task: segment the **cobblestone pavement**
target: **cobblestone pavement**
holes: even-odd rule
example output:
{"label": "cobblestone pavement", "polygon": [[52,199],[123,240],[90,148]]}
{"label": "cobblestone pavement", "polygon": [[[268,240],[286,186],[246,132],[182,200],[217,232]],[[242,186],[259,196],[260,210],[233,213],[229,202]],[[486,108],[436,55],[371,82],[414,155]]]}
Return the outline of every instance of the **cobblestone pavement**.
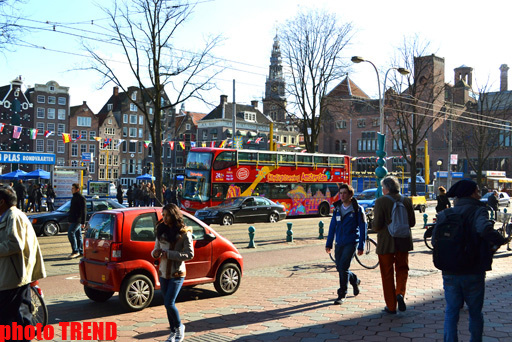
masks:
{"label": "cobblestone pavement", "polygon": [[[430,253],[422,242],[422,229],[414,229],[415,249],[410,255],[410,274],[406,295],[407,311],[392,316],[381,312],[384,307],[379,269],[365,270],[354,261],[351,268],[361,279],[361,293],[356,297],[351,296],[341,305],[332,305],[336,293],[338,277],[334,265],[326,255],[317,253],[323,248],[324,241],[314,240],[291,244],[285,243],[253,250],[242,250],[247,266],[240,289],[233,295],[220,297],[210,284],[182,290],[177,303],[183,321],[186,326],[186,341],[242,341],[246,342],[267,341],[298,341],[302,342],[333,341],[431,341],[442,340],[444,312],[444,304],[441,274],[433,266]],[[64,299],[60,296],[48,296],[48,300],[51,322],[54,326],[60,321],[116,322],[117,326],[117,341],[164,341],[169,333],[165,310],[160,294],[156,292],[152,306],[140,312],[132,313],[123,312],[116,296],[105,303],[93,303],[82,294],[74,294]],[[485,335],[484,341],[512,341],[511,279],[512,271],[509,265],[511,252],[502,249],[496,256],[492,271],[487,274],[486,300],[484,305]],[[467,309],[462,309],[459,326],[459,337],[461,341],[469,341]],[[263,267],[249,267],[250,260],[256,260],[257,256],[264,256],[268,263]],[[59,327],[54,330],[59,334]],[[54,340],[61,340],[59,335]]]}

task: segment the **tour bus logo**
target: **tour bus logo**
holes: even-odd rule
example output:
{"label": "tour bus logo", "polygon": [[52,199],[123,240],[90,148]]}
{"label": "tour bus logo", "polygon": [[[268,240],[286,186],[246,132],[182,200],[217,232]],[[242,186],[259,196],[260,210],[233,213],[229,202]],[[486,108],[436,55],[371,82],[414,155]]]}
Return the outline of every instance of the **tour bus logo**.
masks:
{"label": "tour bus logo", "polygon": [[236,177],[240,180],[244,180],[248,178],[249,177],[250,171],[246,168],[240,168],[236,173]]}

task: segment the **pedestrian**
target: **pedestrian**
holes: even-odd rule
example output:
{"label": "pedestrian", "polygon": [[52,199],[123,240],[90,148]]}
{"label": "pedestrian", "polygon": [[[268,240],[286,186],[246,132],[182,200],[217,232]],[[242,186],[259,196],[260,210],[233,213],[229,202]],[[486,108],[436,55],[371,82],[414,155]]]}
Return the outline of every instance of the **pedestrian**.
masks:
{"label": "pedestrian", "polygon": [[54,204],[56,196],[55,192],[51,183],[49,183],[47,189],[46,196],[47,208],[49,212],[51,212],[55,210]]}
{"label": "pedestrian", "polygon": [[35,199],[34,186],[30,180],[28,183],[28,186],[29,184],[27,191],[28,199],[27,206],[25,211],[27,212],[31,212],[32,208],[35,212]]}
{"label": "pedestrian", "polygon": [[384,312],[391,314],[396,314],[397,304],[400,311],[406,311],[405,297],[408,274],[408,252],[413,250],[412,234],[407,237],[392,237],[388,228],[392,220],[392,214],[395,201],[401,201],[407,212],[409,228],[413,228],[416,223],[411,199],[400,196],[400,185],[396,177],[388,176],[381,181],[383,195],[376,200],[374,208],[373,230],[377,232],[377,244],[376,253],[378,254],[380,270],[382,281],[384,298],[386,305]]}
{"label": "pedestrian", "polygon": [[497,219],[498,207],[499,202],[498,201],[498,193],[495,189],[489,197],[488,196],[488,201],[487,203],[490,208],[493,212],[494,216],[492,217],[495,221]]}
{"label": "pedestrian", "polygon": [[[31,303],[30,283],[42,278],[46,277],[44,263],[37,237],[30,221],[24,213],[16,207],[17,198],[14,189],[3,185],[0,189],[0,271],[1,275],[0,280],[0,327],[11,326],[15,323],[25,326],[33,322],[30,310],[20,310],[23,303]],[[26,341],[22,338],[18,340]]]}
{"label": "pedestrian", "polygon": [[37,212],[41,212],[42,202],[43,195],[42,191],[41,186],[40,184],[35,184],[34,187],[34,192],[35,202],[37,205]]}
{"label": "pedestrian", "polygon": [[117,192],[116,196],[118,203],[123,204],[123,189],[122,184],[119,183],[117,187]]}
{"label": "pedestrian", "polygon": [[170,198],[171,200],[170,192],[171,194],[172,186],[168,186],[167,188],[164,184],[164,190],[163,195],[164,201],[164,205],[171,203]]}
{"label": "pedestrian", "polygon": [[149,201],[149,205],[154,207],[156,203],[156,192],[155,187],[153,183],[148,183],[148,189]]}
{"label": "pedestrian", "polygon": [[437,213],[441,212],[443,210],[451,207],[451,205],[449,199],[446,194],[446,189],[442,186],[438,187],[439,194],[437,197],[437,204],[435,208]]}
{"label": "pedestrian", "polygon": [[17,198],[17,208],[21,210],[22,211],[24,211],[24,206],[25,198],[27,194],[27,190],[23,184],[23,180],[20,179],[16,184],[14,188]]}
{"label": "pedestrian", "polygon": [[[470,238],[473,243],[472,248],[476,253],[475,261],[467,269],[454,272],[442,271],[446,305],[444,327],[444,341],[458,341],[457,330],[460,308],[466,303],[469,314],[469,331],[471,336],[470,341],[482,341],[484,323],[482,310],[484,302],[485,284],[486,271],[491,270],[493,255],[499,247],[508,241],[494,229],[494,222],[489,219],[488,212],[484,203],[480,202],[481,194],[476,182],[469,180],[461,180],[454,184],[448,191],[448,196],[458,198],[453,208],[453,212],[460,215],[463,227],[470,227]],[[444,211],[440,216],[438,222],[443,221]]]}
{"label": "pedestrian", "polygon": [[133,197],[134,191],[133,189],[134,185],[129,185],[126,195],[127,195],[128,206],[131,207],[133,207]]}
{"label": "pedestrian", "polygon": [[362,256],[366,239],[367,228],[364,210],[353,196],[354,192],[353,187],[347,184],[341,184],[339,190],[340,200],[334,203],[334,210],[330,225],[325,249],[327,253],[331,253],[334,239],[336,241],[335,250],[335,257],[336,267],[339,274],[339,280],[340,286],[337,292],[338,296],[333,304],[342,304],[346,298],[349,282],[353,288],[353,295],[357,296],[360,291],[359,287],[360,281],[356,274],[349,270],[351,262],[357,249],[357,254]]}
{"label": "pedestrian", "polygon": [[181,322],[179,313],[175,303],[177,297],[183,284],[184,279],[186,272],[185,261],[193,258],[194,254],[192,239],[192,228],[186,227],[180,210],[175,204],[167,204],[162,211],[163,218],[156,228],[156,238],[154,250],[152,252],[152,256],[156,259],[160,258],[159,273],[161,290],[163,297],[171,332],[166,342],[180,342],[184,340],[185,327]]}
{"label": "pedestrian", "polygon": [[80,186],[77,182],[72,185],[72,197],[68,215],[69,226],[68,231],[68,238],[70,242],[72,250],[71,254],[67,257],[70,259],[76,258],[83,255],[83,243],[82,228],[85,228],[86,214],[86,200],[80,192]]}

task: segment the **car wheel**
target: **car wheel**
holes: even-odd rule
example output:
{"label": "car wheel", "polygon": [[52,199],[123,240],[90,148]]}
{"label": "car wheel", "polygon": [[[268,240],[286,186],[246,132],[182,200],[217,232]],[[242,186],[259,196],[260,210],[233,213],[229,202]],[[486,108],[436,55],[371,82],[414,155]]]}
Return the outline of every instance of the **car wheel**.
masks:
{"label": "car wheel", "polygon": [[227,263],[222,265],[218,271],[217,276],[214,283],[214,286],[217,292],[222,295],[228,295],[232,294],[236,292],[240,285],[241,279],[241,273],[240,268],[235,264],[231,263]]}
{"label": "car wheel", "polygon": [[154,292],[154,288],[152,283],[149,278],[141,274],[137,274],[130,277],[123,282],[119,295],[122,306],[127,310],[132,311],[139,311],[149,306],[153,298]]}
{"label": "car wheel", "polygon": [[222,225],[232,225],[233,223],[233,216],[229,214],[225,214],[222,218]]}
{"label": "car wheel", "polygon": [[323,217],[324,217],[328,216],[330,212],[330,208],[328,204],[326,203],[322,203],[319,208],[318,211],[319,215]]}
{"label": "car wheel", "polygon": [[277,223],[279,221],[279,217],[278,214],[274,213],[271,213],[269,216],[269,222],[272,223]]}
{"label": "car wheel", "polygon": [[104,302],[111,298],[113,296],[114,292],[98,290],[87,286],[84,286],[84,291],[87,297],[92,300],[96,302]]}
{"label": "car wheel", "polygon": [[55,222],[53,221],[52,221],[45,223],[45,225],[43,227],[43,234],[46,236],[52,236],[57,235],[60,230],[60,226]]}

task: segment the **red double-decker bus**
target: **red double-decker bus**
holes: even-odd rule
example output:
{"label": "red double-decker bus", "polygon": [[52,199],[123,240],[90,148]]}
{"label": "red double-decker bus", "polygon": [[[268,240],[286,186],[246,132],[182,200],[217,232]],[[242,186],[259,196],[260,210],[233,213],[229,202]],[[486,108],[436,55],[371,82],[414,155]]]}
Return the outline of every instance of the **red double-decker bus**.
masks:
{"label": "red double-decker bus", "polygon": [[185,177],[181,203],[186,210],[192,213],[199,209],[217,205],[227,198],[254,195],[265,197],[285,206],[286,211],[288,216],[305,215],[316,215],[327,216],[331,211],[332,205],[338,198],[338,187],[340,183],[350,183],[350,157],[345,155],[316,154],[267,151],[245,150],[218,148],[192,148],[188,155],[185,171]]}

